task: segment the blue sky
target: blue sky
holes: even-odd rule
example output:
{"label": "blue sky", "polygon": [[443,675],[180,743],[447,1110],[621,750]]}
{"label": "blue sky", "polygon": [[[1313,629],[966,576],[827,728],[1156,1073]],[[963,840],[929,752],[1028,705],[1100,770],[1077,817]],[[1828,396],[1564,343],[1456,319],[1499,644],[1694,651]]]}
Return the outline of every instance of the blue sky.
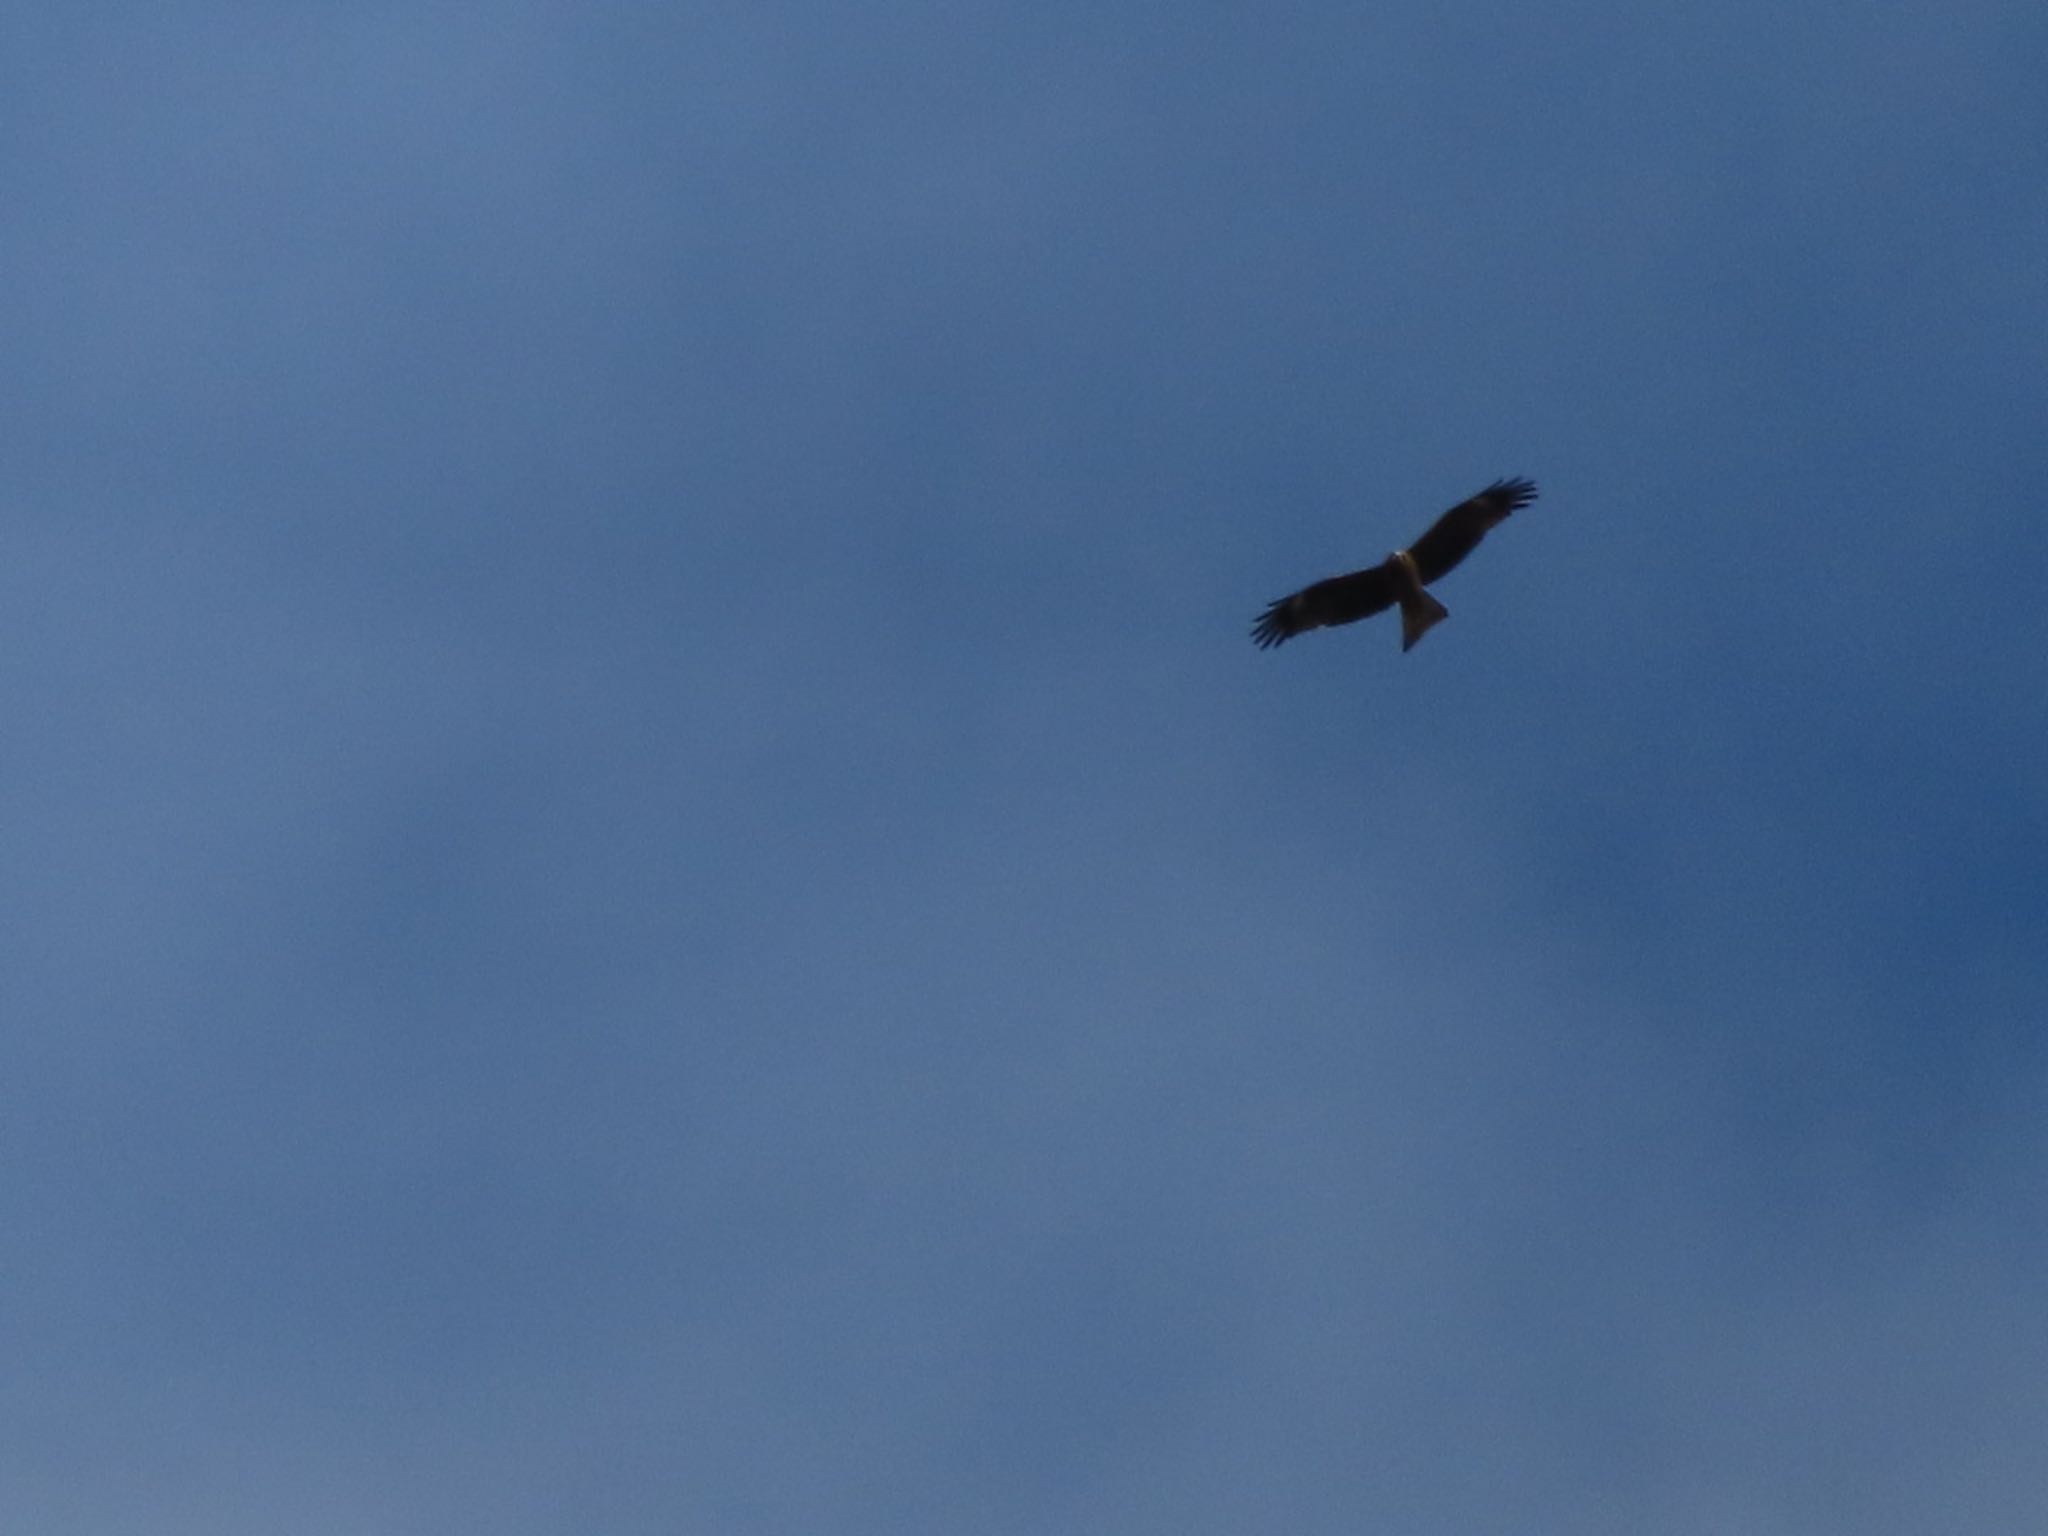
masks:
{"label": "blue sky", "polygon": [[[44,1532],[1616,1532],[2028,1530],[2048,1522],[2048,1054],[2048,545],[2038,509],[2048,357],[2048,15],[2014,2],[1773,7],[756,4],[6,8],[1,32],[9,555],[0,565],[5,1069],[0,1075],[0,1525]],[[1404,544],[1449,502],[1513,473],[1544,492],[1439,589],[1454,618],[1404,657],[1391,618],[1256,653],[1245,632],[1266,599]]]}

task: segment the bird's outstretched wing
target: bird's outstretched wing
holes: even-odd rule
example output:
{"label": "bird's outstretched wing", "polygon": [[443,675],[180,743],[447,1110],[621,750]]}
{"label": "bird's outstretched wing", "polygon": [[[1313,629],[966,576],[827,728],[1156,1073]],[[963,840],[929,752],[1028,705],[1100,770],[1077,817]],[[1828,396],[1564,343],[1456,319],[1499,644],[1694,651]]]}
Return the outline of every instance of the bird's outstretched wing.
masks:
{"label": "bird's outstretched wing", "polygon": [[1385,564],[1321,581],[1271,603],[1257,620],[1250,634],[1260,649],[1271,648],[1309,629],[1349,623],[1382,612],[1396,602],[1400,589],[1392,572]]}
{"label": "bird's outstretched wing", "polygon": [[1524,478],[1500,480],[1444,513],[1410,549],[1420,581],[1425,585],[1433,583],[1464,560],[1491,529],[1537,498],[1536,484]]}

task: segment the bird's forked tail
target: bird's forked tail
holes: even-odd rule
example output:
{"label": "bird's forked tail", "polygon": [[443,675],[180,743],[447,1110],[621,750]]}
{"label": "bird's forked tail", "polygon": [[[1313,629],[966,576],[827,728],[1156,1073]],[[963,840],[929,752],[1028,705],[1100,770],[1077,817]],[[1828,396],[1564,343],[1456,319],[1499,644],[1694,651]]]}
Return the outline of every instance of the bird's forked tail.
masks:
{"label": "bird's forked tail", "polygon": [[1449,610],[1428,592],[1418,586],[1400,598],[1400,604],[1404,653],[1410,649],[1435,625],[1449,616]]}

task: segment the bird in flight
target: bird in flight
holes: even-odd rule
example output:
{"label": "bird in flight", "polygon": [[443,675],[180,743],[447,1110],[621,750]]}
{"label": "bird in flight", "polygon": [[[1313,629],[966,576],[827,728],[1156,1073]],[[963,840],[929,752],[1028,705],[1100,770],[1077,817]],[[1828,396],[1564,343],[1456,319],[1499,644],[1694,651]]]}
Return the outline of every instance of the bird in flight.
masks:
{"label": "bird in flight", "polygon": [[1398,605],[1401,611],[1404,653],[1415,645],[1429,629],[1448,616],[1448,610],[1424,589],[1460,564],[1493,528],[1538,497],[1535,483],[1525,478],[1501,479],[1443,514],[1410,548],[1393,552],[1377,566],[1320,581],[1270,604],[1251,629],[1252,638],[1261,649],[1273,647],[1296,635],[1315,628],[1352,623]]}

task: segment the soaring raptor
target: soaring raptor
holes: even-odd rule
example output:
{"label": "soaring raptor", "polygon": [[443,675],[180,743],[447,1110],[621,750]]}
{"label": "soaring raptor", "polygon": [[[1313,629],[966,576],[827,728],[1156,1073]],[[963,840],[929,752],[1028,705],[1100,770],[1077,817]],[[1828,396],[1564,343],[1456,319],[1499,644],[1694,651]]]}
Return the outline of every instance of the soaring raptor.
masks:
{"label": "soaring raptor", "polygon": [[1444,513],[1409,549],[1396,551],[1379,565],[1319,582],[1272,602],[1253,625],[1252,638],[1262,650],[1311,629],[1350,623],[1379,613],[1398,604],[1402,614],[1403,652],[1413,647],[1431,627],[1448,616],[1448,610],[1424,589],[1460,564],[1489,531],[1538,497],[1535,483],[1523,478],[1500,480]]}

